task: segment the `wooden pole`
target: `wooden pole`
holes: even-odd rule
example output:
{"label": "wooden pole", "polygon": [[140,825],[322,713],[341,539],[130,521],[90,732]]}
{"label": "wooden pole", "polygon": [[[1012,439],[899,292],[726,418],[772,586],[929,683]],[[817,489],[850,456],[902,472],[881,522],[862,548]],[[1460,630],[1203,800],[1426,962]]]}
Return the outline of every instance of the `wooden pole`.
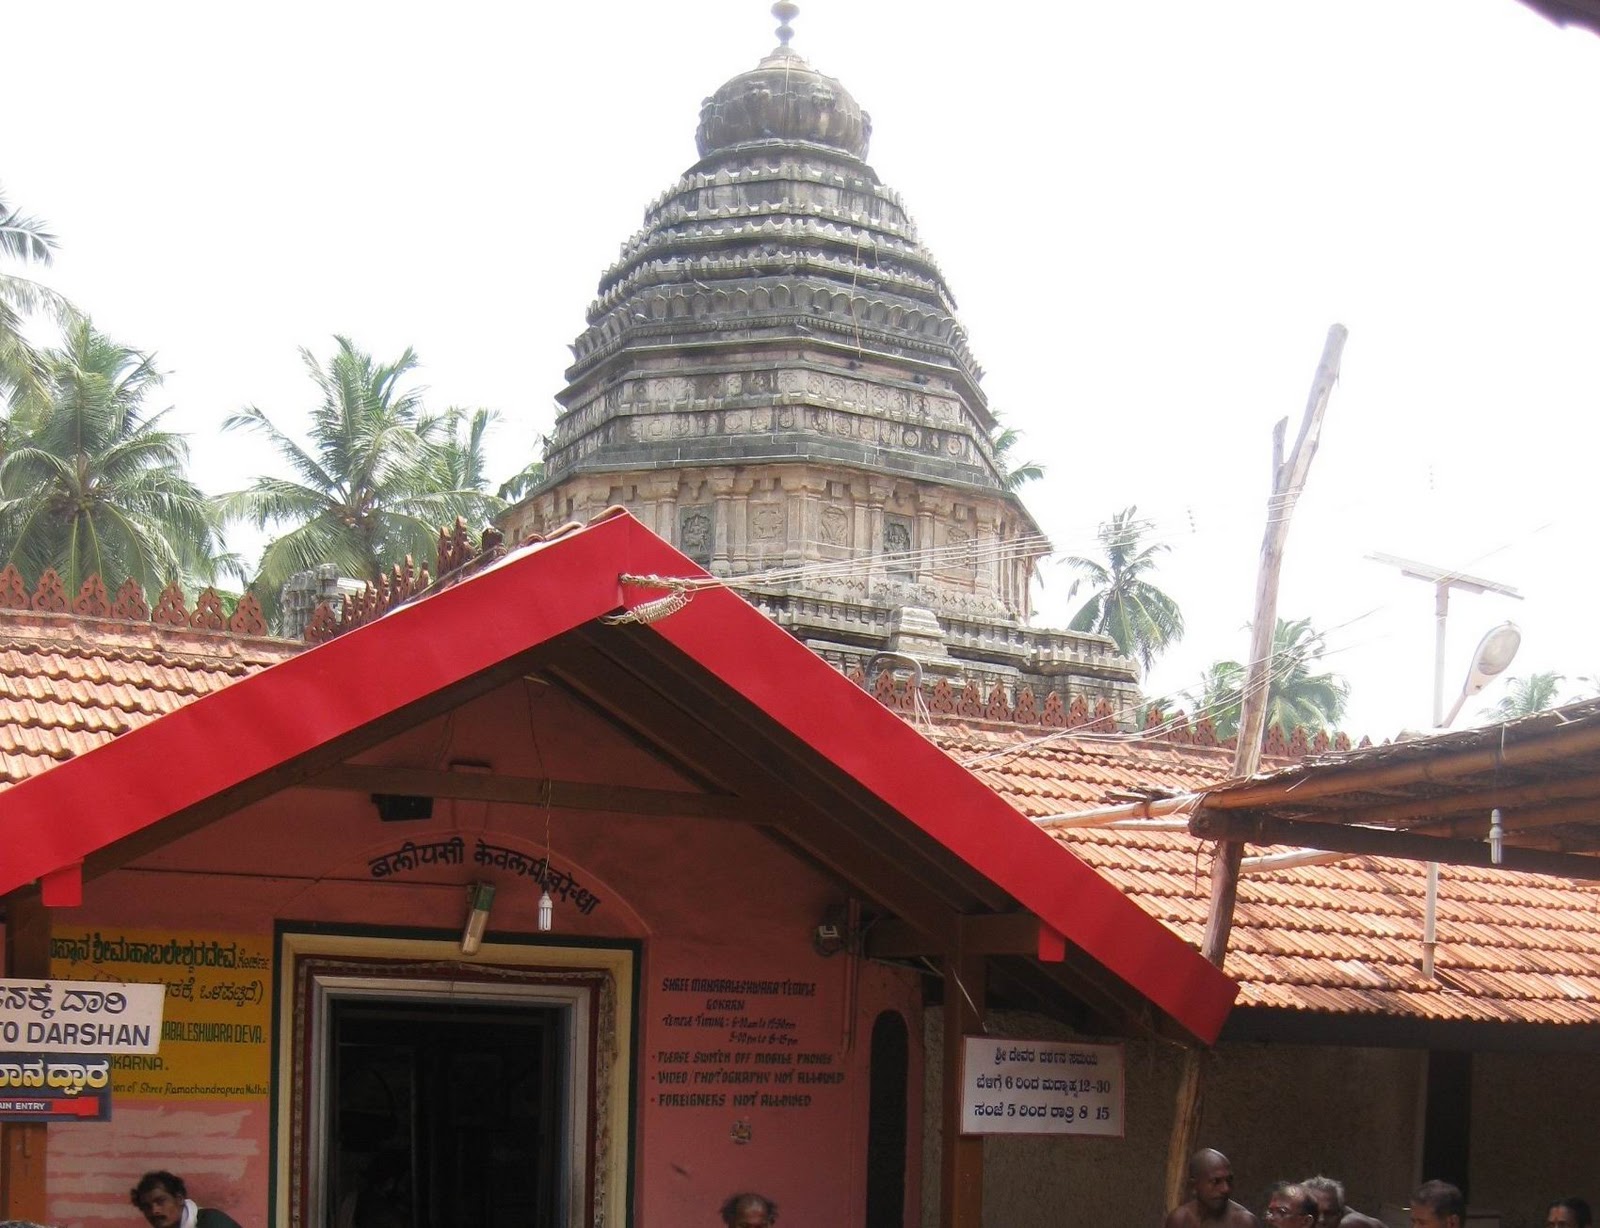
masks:
{"label": "wooden pole", "polygon": [[1427,755],[1425,759],[1398,757],[1392,762],[1373,764],[1358,762],[1350,767],[1320,772],[1307,780],[1289,776],[1234,789],[1204,798],[1204,809],[1211,811],[1252,809],[1281,803],[1292,797],[1295,801],[1312,801],[1360,792],[1378,792],[1425,783],[1437,784],[1458,778],[1542,764],[1600,750],[1600,726],[1584,722],[1560,726],[1501,746],[1499,738],[1458,752]]}
{"label": "wooden pole", "polygon": [[[1190,826],[1195,835],[1236,844],[1245,840],[1265,844],[1279,844],[1351,855],[1368,855],[1487,868],[1493,866],[1492,851],[1481,832],[1470,840],[1376,829],[1362,826],[1233,814],[1204,814]],[[1592,854],[1542,850],[1506,844],[1502,849],[1501,869],[1590,881],[1600,878],[1600,858]]]}
{"label": "wooden pole", "polygon": [[985,996],[983,957],[959,951],[943,957],[943,976],[942,1151],[939,1228],[983,1228],[983,1137],[961,1135],[961,1118],[963,1037],[981,1031]]}
{"label": "wooden pole", "polygon": [[[0,1123],[0,1219],[43,1223],[47,1222],[46,1148],[48,1127],[42,1123]],[[5,918],[5,974],[12,977],[43,978],[50,976],[50,919],[36,888],[18,892],[7,898]]]}
{"label": "wooden pole", "polygon": [[[1292,453],[1285,462],[1282,451],[1288,419],[1281,420],[1274,429],[1272,486],[1261,550],[1251,639],[1233,770],[1234,778],[1252,777],[1258,768],[1271,677],[1279,579],[1290,520],[1319,442],[1322,422],[1339,370],[1347,329],[1335,323],[1329,330]],[[1167,1207],[1173,1207],[1186,1200],[1188,1160],[1195,1147],[1203,1098],[1203,1075],[1200,1049],[1191,1046],[1184,1055],[1166,1172]],[[1239,841],[1220,841],[1212,864],[1210,905],[1201,954],[1220,969],[1224,964],[1233,917],[1244,845]]]}

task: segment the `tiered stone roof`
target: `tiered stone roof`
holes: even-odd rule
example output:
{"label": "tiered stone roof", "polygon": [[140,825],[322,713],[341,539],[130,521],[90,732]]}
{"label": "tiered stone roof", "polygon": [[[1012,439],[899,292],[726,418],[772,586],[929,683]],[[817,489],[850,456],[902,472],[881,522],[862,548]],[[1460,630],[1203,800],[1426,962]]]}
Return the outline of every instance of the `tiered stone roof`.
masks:
{"label": "tiered stone roof", "polygon": [[[869,357],[892,364],[883,374],[908,390],[936,389],[955,394],[919,411],[911,398],[896,419],[923,428],[875,438],[874,469],[998,490],[1004,485],[988,437],[994,423],[978,383],[981,377],[943,276],[896,194],[883,186],[865,161],[871,120],[839,82],[817,72],[785,44],[751,70],[734,77],[704,102],[697,140],[702,159],[647,208],[643,227],[623,244],[619,258],[604,274],[584,332],[577,338],[563,402],[573,410],[591,403],[589,377],[601,369],[613,374],[617,356],[652,345],[715,347],[721,358],[701,357],[696,381],[667,403],[706,404],[709,371],[720,374],[718,407],[739,410],[741,390],[757,404],[772,406],[771,386],[730,389],[725,378],[778,342],[849,350],[851,370]],[[657,443],[605,424],[655,410],[625,386],[621,407],[607,400],[599,412],[570,412],[560,418],[545,465],[552,481],[575,471],[718,459],[725,455],[730,431],[725,420],[688,434],[668,432]],[[840,422],[800,415],[784,438],[768,442],[763,456],[815,457],[839,442]],[[786,402],[804,405],[827,387],[790,389]],[[881,406],[853,406],[863,428]],[[800,367],[824,371],[829,359],[815,354]]]}
{"label": "tiered stone roof", "polygon": [[790,47],[784,26],[778,48],[705,99],[696,136],[698,160],[646,209],[643,222],[602,276],[580,333],[545,459],[545,483],[501,520],[511,542],[619,503],[715,575],[745,579],[739,590],[836,667],[849,668],[885,653],[916,660],[929,677],[1005,693],[1010,706],[1068,709],[1075,700],[1125,707],[1136,691],[1136,670],[1099,637],[1029,628],[1031,578],[1048,544],[1008,483],[991,439],[996,426],[950,287],[900,199],[867,164],[871,118],[840,82],[816,70]]}

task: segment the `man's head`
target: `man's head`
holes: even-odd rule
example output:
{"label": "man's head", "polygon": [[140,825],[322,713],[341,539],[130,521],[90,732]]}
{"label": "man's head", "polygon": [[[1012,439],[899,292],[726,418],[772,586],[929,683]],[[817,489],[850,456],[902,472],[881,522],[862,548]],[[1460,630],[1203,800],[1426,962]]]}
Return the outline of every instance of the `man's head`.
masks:
{"label": "man's head", "polygon": [[755,1193],[741,1193],[729,1198],[720,1209],[720,1215],[727,1228],[772,1228],[778,1217],[778,1208],[770,1199]]}
{"label": "man's head", "polygon": [[1329,1177],[1318,1175],[1300,1183],[1316,1202],[1318,1207],[1317,1228],[1337,1228],[1346,1210],[1345,1190],[1341,1182]]}
{"label": "man's head", "polygon": [[184,1203],[188,1196],[184,1182],[172,1172],[154,1171],[145,1174],[130,1193],[130,1200],[153,1228],[177,1228],[181,1221]]}
{"label": "man's head", "polygon": [[1194,1153],[1189,1164],[1189,1173],[1196,1203],[1212,1215],[1219,1215],[1225,1210],[1231,1198],[1233,1186],[1233,1175],[1228,1158],[1218,1151],[1207,1148]]}
{"label": "man's head", "polygon": [[1271,1188],[1265,1210],[1265,1219],[1270,1228],[1313,1228],[1318,1218],[1319,1210],[1316,1198],[1301,1183],[1279,1182]]}
{"label": "man's head", "polygon": [[1464,1197],[1458,1188],[1446,1182],[1435,1180],[1425,1183],[1415,1191],[1411,1199],[1410,1222],[1412,1228],[1463,1228],[1466,1211]]}
{"label": "man's head", "polygon": [[1559,1200],[1550,1204],[1546,1217],[1546,1228],[1591,1228],[1593,1221],[1592,1211],[1585,1199],[1573,1197]]}

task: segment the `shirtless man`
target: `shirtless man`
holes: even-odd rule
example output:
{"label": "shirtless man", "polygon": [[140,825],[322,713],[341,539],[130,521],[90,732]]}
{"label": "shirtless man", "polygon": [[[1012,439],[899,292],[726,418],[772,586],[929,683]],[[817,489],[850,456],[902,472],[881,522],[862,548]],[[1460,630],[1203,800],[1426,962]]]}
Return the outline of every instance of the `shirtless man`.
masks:
{"label": "shirtless man", "polygon": [[1215,1149],[1201,1149],[1190,1159],[1189,1173],[1193,1195],[1192,1199],[1172,1210],[1165,1219],[1164,1228],[1262,1228],[1259,1219],[1245,1207],[1231,1199],[1233,1175],[1229,1160]]}
{"label": "shirtless man", "polygon": [[1383,1222],[1352,1209],[1345,1203],[1345,1187],[1337,1180],[1323,1175],[1306,1179],[1302,1184],[1318,1202],[1319,1212],[1316,1228],[1387,1228]]}

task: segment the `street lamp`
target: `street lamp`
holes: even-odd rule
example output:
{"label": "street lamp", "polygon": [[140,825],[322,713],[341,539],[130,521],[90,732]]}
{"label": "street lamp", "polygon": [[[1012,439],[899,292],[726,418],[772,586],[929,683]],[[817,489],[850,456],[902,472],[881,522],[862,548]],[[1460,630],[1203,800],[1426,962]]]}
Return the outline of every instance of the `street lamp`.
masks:
{"label": "street lamp", "polygon": [[[1435,729],[1446,728],[1450,722],[1444,717],[1444,663],[1450,590],[1457,589],[1471,593],[1493,593],[1521,600],[1522,596],[1514,587],[1461,572],[1374,551],[1366,556],[1370,560],[1398,568],[1403,576],[1422,580],[1433,585],[1435,590],[1435,653],[1433,725]],[[1489,636],[1479,646],[1480,655],[1488,643]],[[1510,658],[1508,653],[1499,669],[1504,669]],[[1459,711],[1459,702],[1451,714],[1451,720]],[[1519,637],[1511,645],[1510,652],[1514,653]]]}
{"label": "street lamp", "polygon": [[1487,632],[1478,645],[1470,670],[1455,704],[1440,723],[1441,727],[1449,728],[1467,699],[1478,694],[1509,667],[1520,645],[1520,631],[1514,623],[1506,621]]}
{"label": "street lamp", "polygon": [[[1435,653],[1433,726],[1442,731],[1454,720],[1467,698],[1478,693],[1508,667],[1520,644],[1520,633],[1513,623],[1505,622],[1489,631],[1480,642],[1461,694],[1447,716],[1444,712],[1444,662],[1450,589],[1455,588],[1474,593],[1494,593],[1521,600],[1521,594],[1512,586],[1390,555],[1373,552],[1368,559],[1400,568],[1401,575],[1431,583],[1435,589]],[[1431,981],[1434,975],[1439,862],[1428,862],[1426,883],[1422,975]],[[1497,809],[1491,817],[1491,859],[1499,865],[1502,832]]]}

